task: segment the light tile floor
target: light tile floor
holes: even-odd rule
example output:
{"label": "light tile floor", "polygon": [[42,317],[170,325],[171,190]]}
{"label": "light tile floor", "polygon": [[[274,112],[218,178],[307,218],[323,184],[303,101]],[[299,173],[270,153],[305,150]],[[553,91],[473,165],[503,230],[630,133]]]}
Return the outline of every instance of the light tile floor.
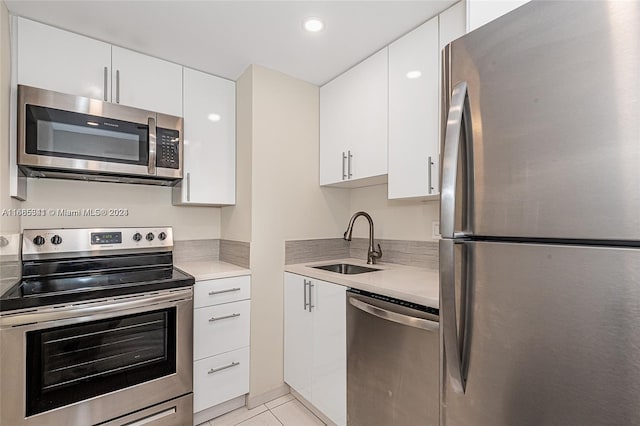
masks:
{"label": "light tile floor", "polygon": [[290,394],[288,394],[249,410],[245,406],[204,423],[199,426],[311,426],[321,426],[326,425]]}

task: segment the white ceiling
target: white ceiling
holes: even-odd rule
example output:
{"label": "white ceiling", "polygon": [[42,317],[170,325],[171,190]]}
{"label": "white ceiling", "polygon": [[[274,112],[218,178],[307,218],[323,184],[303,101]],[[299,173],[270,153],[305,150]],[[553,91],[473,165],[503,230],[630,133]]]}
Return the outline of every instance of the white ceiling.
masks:
{"label": "white ceiling", "polygon": [[[234,80],[251,64],[261,65],[318,85],[323,84],[436,14],[453,4],[457,0],[387,1],[100,1],[39,1],[5,0],[11,13],[29,18]],[[308,33],[302,29],[303,18],[311,16],[320,17],[325,23],[325,29],[319,33]]]}

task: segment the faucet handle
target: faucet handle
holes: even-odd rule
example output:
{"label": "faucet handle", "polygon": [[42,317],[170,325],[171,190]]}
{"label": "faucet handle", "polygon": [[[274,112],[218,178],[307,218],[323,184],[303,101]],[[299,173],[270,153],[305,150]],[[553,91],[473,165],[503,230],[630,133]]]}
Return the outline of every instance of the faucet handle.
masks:
{"label": "faucet handle", "polygon": [[373,251],[372,254],[372,256],[378,259],[381,258],[383,253],[381,247],[379,243],[378,242],[377,247],[378,249]]}

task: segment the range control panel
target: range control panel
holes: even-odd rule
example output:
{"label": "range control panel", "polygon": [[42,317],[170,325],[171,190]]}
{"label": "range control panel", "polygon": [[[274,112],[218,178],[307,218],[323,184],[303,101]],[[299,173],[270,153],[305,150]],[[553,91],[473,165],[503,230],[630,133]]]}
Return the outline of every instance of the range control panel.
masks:
{"label": "range control panel", "polygon": [[80,256],[84,255],[89,256],[105,255],[111,252],[120,252],[125,251],[129,253],[156,251],[171,251],[173,246],[173,233],[171,227],[140,227],[138,228],[112,228],[70,229],[66,228],[56,229],[27,229],[23,231],[22,254],[24,260],[43,257],[54,258],[72,255]]}
{"label": "range control panel", "polygon": [[157,128],[156,131],[156,166],[166,168],[179,169],[180,163],[180,135],[179,131],[173,129]]}

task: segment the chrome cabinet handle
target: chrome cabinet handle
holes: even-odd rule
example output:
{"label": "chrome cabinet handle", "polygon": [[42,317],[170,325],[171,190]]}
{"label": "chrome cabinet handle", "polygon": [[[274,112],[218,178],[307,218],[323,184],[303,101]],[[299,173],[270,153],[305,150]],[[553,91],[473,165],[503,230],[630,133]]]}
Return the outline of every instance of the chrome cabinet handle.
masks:
{"label": "chrome cabinet handle", "polygon": [[307,286],[310,286],[311,281],[309,280],[308,282],[305,278],[304,281],[304,287],[303,291],[304,295],[304,308],[302,308],[306,311],[308,306],[311,304],[307,302]]}
{"label": "chrome cabinet handle", "polygon": [[348,179],[351,179],[352,177],[352,157],[353,157],[351,152],[349,149],[348,154]]}
{"label": "chrome cabinet handle", "polygon": [[342,152],[342,180],[345,180],[347,177],[347,175],[345,171],[345,162],[347,159],[345,152]]}
{"label": "chrome cabinet handle", "polygon": [[[443,238],[452,238],[456,236],[463,236],[464,234],[455,235],[456,185],[458,169],[458,159],[460,148],[460,141],[464,131],[467,158],[465,162],[467,181],[468,198],[467,203],[471,207],[470,198],[473,190],[471,182],[472,176],[470,168],[472,152],[470,114],[468,94],[468,87],[466,82],[460,82],[453,88],[445,133],[442,169],[441,202],[440,220],[441,228],[441,234]],[[463,221],[468,219],[464,214]],[[462,224],[466,227],[467,223]]]}
{"label": "chrome cabinet handle", "polygon": [[438,332],[439,328],[439,324],[438,322],[415,317],[402,314],[371,305],[360,300],[350,297],[349,299],[349,303],[356,308],[367,313],[382,319],[398,323],[404,325],[425,330],[431,332]]}
{"label": "chrome cabinet handle", "polygon": [[187,190],[187,200],[189,203],[190,199],[190,174],[191,173],[187,172],[186,180]]}
{"label": "chrome cabinet handle", "polygon": [[239,291],[242,289],[240,288],[229,288],[231,289],[227,289],[216,291],[212,291],[208,293],[211,296],[226,293],[232,292]]}
{"label": "chrome cabinet handle", "polygon": [[118,70],[116,70],[116,103],[120,103],[120,98],[119,94],[120,90],[120,71]]}
{"label": "chrome cabinet handle", "polygon": [[152,117],[148,117],[149,137],[149,150],[148,173],[154,176],[156,173],[156,130],[156,120]]}
{"label": "chrome cabinet handle", "polygon": [[103,89],[103,95],[104,101],[107,101],[108,100],[107,96],[108,88],[108,81],[107,83],[108,75],[108,67],[105,66],[104,69],[104,73],[103,84],[104,82]]}
{"label": "chrome cabinet handle", "polygon": [[220,367],[213,369],[215,368],[210,369],[208,372],[208,374],[212,374],[221,371],[240,365],[240,363],[235,361],[230,364]]}
{"label": "chrome cabinet handle", "polygon": [[434,164],[430,155],[428,158],[428,194],[432,194],[434,187],[433,189],[432,180],[432,167]]}
{"label": "chrome cabinet handle", "polygon": [[209,322],[213,322],[225,319],[233,318],[238,317],[242,314],[239,313],[236,313],[232,314],[220,317],[213,317],[208,320]]}
{"label": "chrome cabinet handle", "polygon": [[312,312],[312,309],[316,307],[315,306],[312,301],[312,289],[316,286],[311,282],[313,281],[309,280],[309,312]]}
{"label": "chrome cabinet handle", "polygon": [[440,291],[441,321],[443,334],[444,351],[446,359],[447,373],[453,389],[457,393],[464,394],[465,390],[465,381],[462,374],[462,360],[456,318],[455,287],[455,248],[454,241],[450,239],[441,239],[439,243],[439,251]]}

